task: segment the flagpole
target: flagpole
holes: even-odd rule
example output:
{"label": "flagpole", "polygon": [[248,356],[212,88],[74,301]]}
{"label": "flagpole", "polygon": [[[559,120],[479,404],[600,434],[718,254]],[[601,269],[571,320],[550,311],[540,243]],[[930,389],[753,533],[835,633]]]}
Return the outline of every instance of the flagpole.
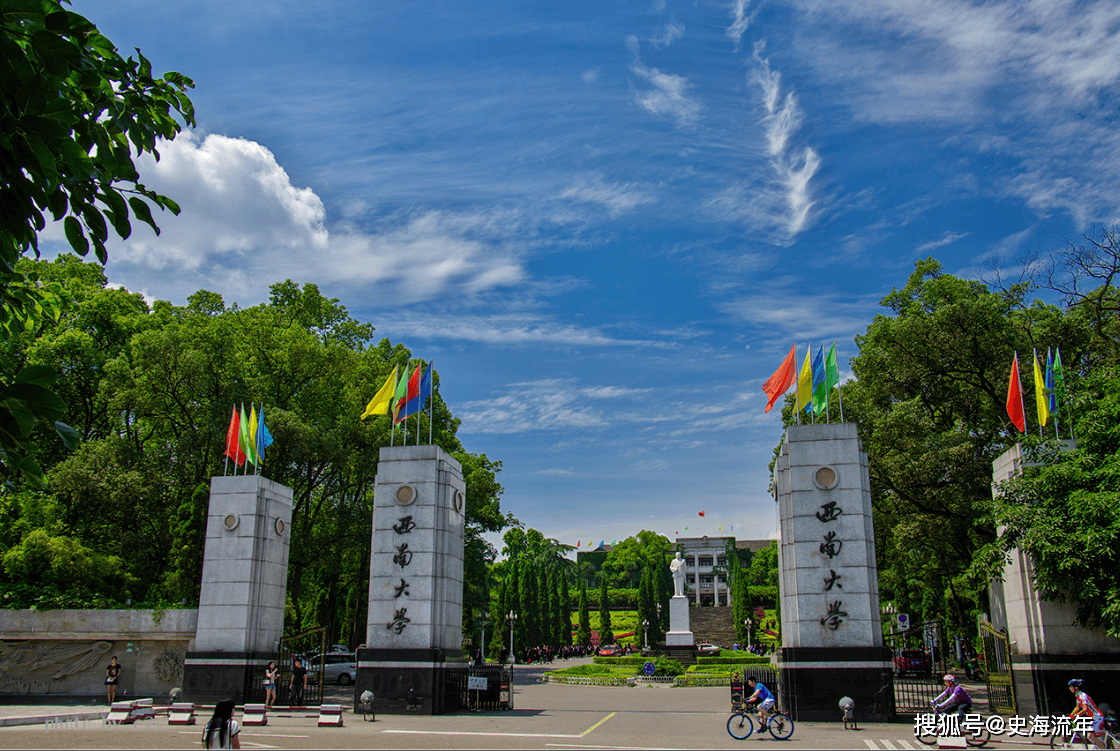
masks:
{"label": "flagpole", "polygon": [[[418,409],[416,415],[416,445],[419,445],[420,433],[420,416],[423,410],[421,405],[418,405]],[[421,375],[420,381],[423,382],[423,376]],[[419,397],[419,391],[418,394]]]}
{"label": "flagpole", "polygon": [[431,374],[432,392],[429,403],[429,445],[432,445],[432,437],[434,414],[434,405],[435,387],[434,374]]}
{"label": "flagpole", "polygon": [[801,410],[799,382],[800,378],[800,372],[797,364],[798,360],[795,349],[794,357],[795,379],[794,383],[795,387],[795,396],[797,419],[798,426],[801,424]]}
{"label": "flagpole", "polygon": [[1023,391],[1021,383],[1022,380],[1021,375],[1021,368],[1019,365],[1017,358],[1017,350],[1015,353],[1016,372],[1018,379],[1018,388],[1020,396],[1020,405],[1022,416],[1023,414],[1024,428],[1026,425],[1025,408],[1025,404],[1023,396]]}
{"label": "flagpole", "polygon": [[[225,453],[225,461],[223,471],[223,476],[228,475],[228,462],[229,458],[228,454],[229,444],[229,429],[227,426],[227,439]],[[230,424],[232,425],[232,415]]]}
{"label": "flagpole", "polygon": [[811,420],[811,424],[815,424],[815,412],[812,405],[813,375],[811,344],[811,339],[809,343],[808,353],[810,365],[810,402],[809,409]]}

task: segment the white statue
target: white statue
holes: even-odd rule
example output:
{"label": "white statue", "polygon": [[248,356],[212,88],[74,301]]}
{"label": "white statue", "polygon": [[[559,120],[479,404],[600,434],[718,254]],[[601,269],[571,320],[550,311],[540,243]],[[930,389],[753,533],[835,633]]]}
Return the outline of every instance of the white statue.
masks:
{"label": "white statue", "polygon": [[669,567],[672,574],[674,584],[675,596],[684,597],[685,570],[685,563],[680,552],[677,552],[675,558],[670,562]]}

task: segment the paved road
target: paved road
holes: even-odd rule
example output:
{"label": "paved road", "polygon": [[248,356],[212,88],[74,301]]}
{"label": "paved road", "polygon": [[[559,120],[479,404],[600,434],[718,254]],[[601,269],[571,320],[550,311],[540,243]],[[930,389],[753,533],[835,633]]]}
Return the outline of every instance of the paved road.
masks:
{"label": "paved road", "polygon": [[[273,717],[267,727],[245,728],[241,736],[243,748],[362,748],[448,749],[463,748],[539,749],[770,748],[897,749],[926,748],[914,741],[909,725],[871,725],[854,732],[834,724],[798,723],[792,741],[782,742],[756,735],[746,741],[735,741],[726,732],[729,707],[728,688],[592,687],[543,684],[536,681],[546,666],[518,666],[515,710],[431,717],[383,715],[371,724],[348,713],[344,728],[318,728],[314,717]],[[168,726],[164,717],[134,726],[105,726],[97,722],[67,727],[36,725],[0,728],[0,748],[199,748],[201,728]],[[62,709],[45,707],[3,707],[0,717],[22,714],[59,714]],[[1021,748],[1004,742],[995,748]]]}

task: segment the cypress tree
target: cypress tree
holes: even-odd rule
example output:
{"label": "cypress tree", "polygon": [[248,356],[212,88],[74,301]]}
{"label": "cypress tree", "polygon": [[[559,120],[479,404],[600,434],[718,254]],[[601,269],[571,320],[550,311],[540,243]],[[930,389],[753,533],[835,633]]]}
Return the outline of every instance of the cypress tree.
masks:
{"label": "cypress tree", "polygon": [[657,567],[659,596],[657,601],[661,603],[660,616],[660,628],[662,633],[667,632],[669,627],[669,604],[670,599],[673,595],[674,589],[671,573],[667,562],[662,555],[662,559]]}
{"label": "cypress tree", "polygon": [[638,591],[638,620],[637,629],[642,648],[648,645],[644,642],[649,636],[649,630],[651,626],[657,628],[654,624],[656,616],[651,617],[651,611],[656,612],[653,606],[651,573],[647,565],[642,570]]}
{"label": "cypress tree", "polygon": [[551,644],[558,649],[563,643],[563,635],[562,624],[566,616],[563,610],[563,603],[559,589],[562,576],[558,568],[553,568],[549,588],[552,616],[550,620],[551,630]]}
{"label": "cypress tree", "polygon": [[554,596],[550,596],[551,584],[550,572],[542,564],[538,571],[538,591],[539,633],[538,645],[543,646],[552,646],[552,640],[554,628],[553,624],[555,620],[554,601]]}
{"label": "cypress tree", "polygon": [[607,581],[605,572],[601,572],[600,581],[600,616],[599,645],[602,646],[613,644],[615,640],[613,632],[611,629],[611,620]]}
{"label": "cypress tree", "polygon": [[579,606],[579,627],[576,636],[576,643],[584,647],[591,644],[591,635],[589,609],[586,582],[581,580],[578,600]]}
{"label": "cypress tree", "polygon": [[564,646],[572,646],[572,627],[571,629],[572,604],[570,586],[565,575],[561,574],[559,581],[562,591],[561,644]]}
{"label": "cypress tree", "polygon": [[515,648],[521,650],[527,649],[535,645],[535,632],[533,625],[536,615],[535,599],[533,593],[535,586],[535,578],[531,565],[526,557],[522,556],[519,574],[519,617],[516,623],[515,631],[517,638]]}

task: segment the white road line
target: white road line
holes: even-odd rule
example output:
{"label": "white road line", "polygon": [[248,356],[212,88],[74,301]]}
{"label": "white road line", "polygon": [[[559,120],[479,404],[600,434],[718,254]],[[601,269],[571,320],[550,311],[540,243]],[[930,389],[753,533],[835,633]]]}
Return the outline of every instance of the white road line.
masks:
{"label": "white road line", "polygon": [[657,750],[672,751],[688,751],[685,749],[675,749],[663,746],[653,747],[608,746],[604,745],[576,744],[565,744],[547,743],[546,747],[565,748],[596,749],[604,749],[628,751],[653,751]]}
{"label": "white road line", "polygon": [[895,750],[896,746],[888,739],[880,739],[880,743],[888,750]]}
{"label": "white road line", "polygon": [[899,740],[898,742],[903,749],[915,749],[919,747],[913,745],[909,742],[905,740]]}
{"label": "white road line", "polygon": [[420,730],[384,730],[383,733],[440,735],[457,736],[511,737],[542,738],[555,738],[578,739],[587,735],[617,714],[613,712],[582,733],[578,734],[509,733],[501,732],[466,731],[442,731]]}
{"label": "white road line", "polygon": [[864,741],[867,745],[870,750],[874,751],[878,751],[878,747],[874,741],[865,738]]}

